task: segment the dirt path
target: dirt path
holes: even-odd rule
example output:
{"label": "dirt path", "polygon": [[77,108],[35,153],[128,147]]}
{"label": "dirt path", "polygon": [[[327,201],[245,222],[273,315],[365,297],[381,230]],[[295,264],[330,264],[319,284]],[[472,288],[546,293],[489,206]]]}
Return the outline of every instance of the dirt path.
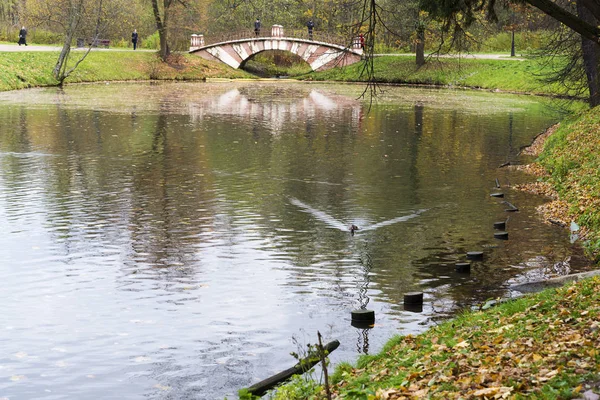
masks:
{"label": "dirt path", "polygon": [[[525,59],[519,56],[513,57],[507,54],[482,54],[463,53],[459,54],[440,54],[439,56],[427,54],[426,53],[425,58],[430,56],[434,58],[438,57],[443,58],[452,58],[475,59],[486,59],[505,60],[520,61],[524,61]],[[386,56],[410,56],[415,57],[414,53],[387,53],[385,54],[374,54],[375,57]]]}
{"label": "dirt path", "polygon": [[[0,52],[38,51],[47,51],[58,52],[63,48],[59,46],[43,45],[39,45],[31,44],[27,46],[20,46],[15,43],[4,43],[0,45]],[[510,57],[509,55],[501,54],[450,54],[448,55],[441,55],[438,57],[447,58],[481,59],[492,59],[509,60],[522,61],[525,59],[518,57]],[[375,54],[376,57],[383,56],[391,56],[406,57],[410,56],[414,57],[415,53],[391,53],[389,54]],[[92,51],[133,51],[133,49],[113,48],[93,48]],[[73,51],[82,51],[87,50],[87,48],[72,48]],[[157,50],[139,49],[135,51],[153,52]]]}
{"label": "dirt path", "polygon": [[[17,44],[10,44],[4,43],[0,45],[0,52],[18,52],[33,51],[42,52],[40,51],[61,52],[62,47],[58,46],[46,45],[40,45],[30,44],[27,46],[20,46]],[[133,49],[113,48],[92,48],[92,51],[133,51]],[[71,51],[83,51],[87,50],[87,48],[72,48]],[[142,50],[135,50],[137,51],[154,52],[157,50],[151,50],[146,49]]]}

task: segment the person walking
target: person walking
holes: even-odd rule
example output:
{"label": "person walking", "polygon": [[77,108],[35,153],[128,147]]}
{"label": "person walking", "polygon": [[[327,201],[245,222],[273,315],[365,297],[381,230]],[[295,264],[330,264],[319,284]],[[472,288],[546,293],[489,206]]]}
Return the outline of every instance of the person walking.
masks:
{"label": "person walking", "polygon": [[254,28],[255,36],[259,37],[258,36],[260,35],[261,23],[260,19],[258,17],[254,23]]}
{"label": "person walking", "polygon": [[308,33],[309,39],[312,40],[313,38],[313,30],[315,25],[311,18],[307,23]]}
{"label": "person walking", "polygon": [[23,43],[26,47],[27,45],[26,38],[27,32],[26,28],[23,26],[19,32],[19,39],[18,43],[20,47]]}
{"label": "person walking", "polygon": [[134,29],[133,33],[132,31],[132,36],[131,40],[133,44],[133,50],[136,50],[137,46],[138,38],[138,34],[136,29]]}

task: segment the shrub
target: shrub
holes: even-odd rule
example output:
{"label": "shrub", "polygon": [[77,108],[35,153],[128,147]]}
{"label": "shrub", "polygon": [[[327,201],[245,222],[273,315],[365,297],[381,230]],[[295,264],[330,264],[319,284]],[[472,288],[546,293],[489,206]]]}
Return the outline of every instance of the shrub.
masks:
{"label": "shrub", "polygon": [[140,46],[141,48],[157,50],[160,49],[160,39],[159,34],[160,33],[156,32],[149,36],[145,39],[141,41],[141,45]]}

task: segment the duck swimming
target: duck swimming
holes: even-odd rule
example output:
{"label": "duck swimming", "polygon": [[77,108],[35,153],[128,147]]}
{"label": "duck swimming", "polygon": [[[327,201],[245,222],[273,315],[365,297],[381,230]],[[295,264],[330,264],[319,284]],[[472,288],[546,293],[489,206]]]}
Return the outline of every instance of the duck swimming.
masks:
{"label": "duck swimming", "polygon": [[359,229],[363,231],[370,231],[378,229],[382,227],[409,220],[418,216],[428,209],[421,209],[413,212],[413,213],[383,221],[370,225],[364,226],[361,228],[354,224],[348,225],[334,218],[328,214],[320,210],[314,208],[295,198],[291,197],[289,199],[290,203],[300,208],[305,212],[310,214],[314,217],[332,228],[347,232],[348,232],[348,229],[353,236]]}

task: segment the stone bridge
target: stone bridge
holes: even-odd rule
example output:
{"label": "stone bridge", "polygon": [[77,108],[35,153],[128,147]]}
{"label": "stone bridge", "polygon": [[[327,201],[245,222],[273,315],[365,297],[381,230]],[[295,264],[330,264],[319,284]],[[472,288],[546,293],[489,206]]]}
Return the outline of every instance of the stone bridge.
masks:
{"label": "stone bridge", "polygon": [[325,41],[320,37],[297,37],[298,35],[284,35],[283,28],[279,25],[273,25],[270,36],[257,36],[249,32],[234,39],[223,40],[210,44],[205,44],[203,35],[192,35],[190,48],[189,52],[208,60],[218,60],[236,69],[244,65],[247,60],[256,54],[265,51],[280,50],[289,52],[299,56],[310,65],[313,71],[321,71],[336,67],[340,67],[350,65],[361,60],[363,52],[361,38],[354,38],[350,47]]}

